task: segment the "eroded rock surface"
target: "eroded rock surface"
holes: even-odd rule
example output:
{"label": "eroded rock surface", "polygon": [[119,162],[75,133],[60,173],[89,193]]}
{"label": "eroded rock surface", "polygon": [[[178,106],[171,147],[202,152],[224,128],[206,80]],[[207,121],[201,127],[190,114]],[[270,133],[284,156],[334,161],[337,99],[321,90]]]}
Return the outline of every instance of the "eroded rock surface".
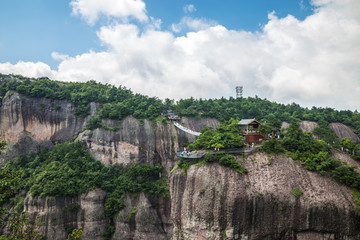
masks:
{"label": "eroded rock surface", "polygon": [[[75,197],[54,197],[44,198],[27,196],[25,200],[25,208],[30,217],[38,219],[43,225],[40,230],[50,239],[66,239],[66,230],[72,227],[83,227],[83,239],[103,239],[106,225],[117,226],[112,239],[307,239],[360,239],[359,231],[360,223],[356,213],[351,189],[315,172],[306,171],[301,165],[286,157],[259,154],[251,155],[243,162],[249,173],[245,176],[216,164],[193,166],[185,174],[178,170],[170,174],[176,162],[175,152],[196,138],[181,131],[171,124],[153,123],[147,120],[140,122],[131,116],[119,121],[103,120],[103,124],[112,127],[120,127],[116,132],[100,129],[82,131],[90,117],[96,115],[97,104],[91,104],[91,115],[84,119],[76,117],[70,103],[65,101],[52,101],[45,99],[32,99],[13,92],[7,94],[0,109],[0,132],[9,143],[9,150],[0,156],[4,160],[9,159],[21,153],[26,153],[30,150],[36,152],[41,146],[51,147],[59,141],[69,141],[75,137],[85,143],[91,153],[104,164],[126,166],[136,163],[161,164],[166,168],[171,194],[165,198],[150,197],[143,194],[125,197],[126,207],[112,219],[106,218],[104,214],[104,204],[106,193],[100,189]],[[183,118],[181,125],[198,132],[205,126],[215,127],[220,123],[212,119],[189,119]],[[334,155],[349,163],[353,162],[345,153],[333,152]],[[297,198],[290,193],[295,186],[303,190],[303,195]],[[312,131],[317,124],[310,123],[303,125],[303,130]],[[132,209],[136,209],[136,215],[128,216]]]}
{"label": "eroded rock surface", "polygon": [[[244,176],[216,164],[190,167],[186,175],[178,171],[172,175],[170,180],[171,196],[171,215],[174,221],[174,239],[322,239],[331,235],[330,239],[360,239],[360,218],[356,214],[351,189],[317,173],[305,170],[301,165],[286,157],[276,156],[269,157],[258,153],[247,158],[244,165],[250,172]],[[296,197],[291,194],[291,190],[296,187],[304,191],[302,196]]]}
{"label": "eroded rock surface", "polygon": [[24,202],[24,211],[26,211],[31,219],[34,219],[41,224],[40,231],[49,239],[67,239],[67,232],[70,229],[82,227],[84,229],[83,236],[84,239],[91,239],[98,240],[102,239],[105,232],[105,226],[110,224],[110,220],[105,218],[104,210],[105,192],[100,189],[95,189],[95,190],[77,197],[50,197],[44,198],[27,195]]}
{"label": "eroded rock surface", "polygon": [[[316,127],[319,127],[318,123],[311,121],[301,121],[299,125],[300,129],[305,132],[313,132]],[[281,128],[285,129],[289,127],[290,125],[290,124],[286,122],[282,122]]]}
{"label": "eroded rock surface", "polygon": [[330,126],[331,128],[339,138],[349,138],[353,140],[354,142],[359,143],[360,143],[360,140],[358,136],[354,133],[353,129],[341,123],[330,123]]}

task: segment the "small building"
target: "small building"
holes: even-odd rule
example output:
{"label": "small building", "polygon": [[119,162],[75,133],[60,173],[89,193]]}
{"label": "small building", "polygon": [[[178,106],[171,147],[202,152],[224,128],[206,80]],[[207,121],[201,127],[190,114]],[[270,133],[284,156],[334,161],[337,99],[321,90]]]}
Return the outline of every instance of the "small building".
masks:
{"label": "small building", "polygon": [[241,130],[241,134],[245,137],[245,140],[247,144],[257,144],[261,143],[264,139],[265,137],[259,130],[261,123],[255,119],[242,119],[238,124]]}
{"label": "small building", "polygon": [[181,117],[175,114],[172,110],[168,110],[166,114],[166,118],[171,121],[176,121],[181,120]]}

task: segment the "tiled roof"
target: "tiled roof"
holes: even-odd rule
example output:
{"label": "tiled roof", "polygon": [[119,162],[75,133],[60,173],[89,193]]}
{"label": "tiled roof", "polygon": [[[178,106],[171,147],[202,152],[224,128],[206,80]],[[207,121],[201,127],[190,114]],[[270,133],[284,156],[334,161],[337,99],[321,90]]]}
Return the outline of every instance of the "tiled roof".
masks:
{"label": "tiled roof", "polygon": [[252,122],[255,121],[255,117],[254,119],[242,119],[241,122],[240,120],[238,124],[241,125],[247,125]]}

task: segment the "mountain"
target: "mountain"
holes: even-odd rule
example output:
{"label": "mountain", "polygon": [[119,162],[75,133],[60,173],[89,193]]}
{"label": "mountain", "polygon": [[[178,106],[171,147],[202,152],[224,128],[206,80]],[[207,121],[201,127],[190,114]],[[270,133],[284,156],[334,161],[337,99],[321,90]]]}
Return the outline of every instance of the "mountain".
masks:
{"label": "mountain", "polygon": [[[142,192],[130,191],[123,196],[123,207],[112,216],[106,216],[106,206],[109,192],[98,186],[75,195],[49,196],[32,195],[34,188],[26,185],[18,194],[23,196],[23,208],[31,219],[35,219],[41,223],[39,230],[49,239],[66,239],[68,233],[74,228],[83,227],[83,239],[185,239],[360,239],[360,221],[353,189],[332,179],[329,175],[307,170],[299,161],[295,161],[286,154],[271,154],[256,152],[247,156],[235,155],[236,160],[248,170],[248,174],[241,174],[217,163],[192,165],[186,171],[174,170],[177,160],[175,152],[193,141],[197,138],[180,130],[169,122],[156,119],[161,112],[171,109],[179,114],[183,112],[194,116],[182,117],[181,121],[184,126],[195,131],[200,131],[204,126],[217,127],[223,119],[207,118],[213,110],[207,110],[210,100],[183,100],[177,104],[169,102],[163,103],[157,99],[133,94],[125,89],[115,90],[111,87],[90,83],[67,87],[68,83],[54,82],[44,79],[41,84],[48,84],[47,88],[57,85],[52,92],[53,97],[46,96],[42,89],[34,87],[37,80],[21,79],[21,83],[10,83],[20,79],[12,76],[3,76],[2,85],[6,92],[2,94],[2,104],[0,110],[0,133],[9,145],[0,155],[2,165],[9,163],[23,154],[29,155],[20,159],[41,159],[42,149],[49,148],[51,152],[44,154],[49,158],[55,156],[51,150],[64,143],[78,141],[101,165],[101,169],[126,168],[140,164],[156,167],[159,163],[165,171],[161,173],[156,172],[155,179],[165,178],[168,191],[167,196]],[[342,121],[328,125],[340,138],[347,137],[359,141],[353,130],[358,117],[357,113],[325,110],[331,114],[324,113],[319,123],[304,121],[299,126],[305,131],[314,131],[324,118],[333,118]],[[316,118],[321,109],[305,110],[300,115],[298,105],[292,105],[296,110],[290,113],[285,110],[291,107],[259,99],[211,100],[214,105],[239,101],[245,109],[253,103],[260,107],[255,111],[246,110],[252,114],[261,109],[279,109],[271,112],[290,118],[311,113],[311,118]],[[331,155],[353,166],[359,173],[359,162],[353,159],[347,153],[334,149]],[[112,103],[110,91],[124,93],[116,103]],[[90,91],[94,86],[102,92],[94,96],[87,96],[84,87]],[[345,126],[345,114],[353,119],[351,126]],[[107,96],[100,101],[89,101],[100,96]],[[271,117],[269,113],[262,112],[260,118]],[[62,88],[70,90],[61,97]],[[128,113],[120,116],[114,109],[124,112]],[[112,184],[115,179],[102,179]],[[135,112],[145,110],[144,116]],[[26,80],[27,90],[21,87]],[[136,179],[141,181],[142,176],[137,174]],[[29,184],[38,180],[29,178]],[[296,188],[302,193],[296,195]],[[238,111],[234,115],[245,114]],[[149,111],[151,104],[155,108]]]}

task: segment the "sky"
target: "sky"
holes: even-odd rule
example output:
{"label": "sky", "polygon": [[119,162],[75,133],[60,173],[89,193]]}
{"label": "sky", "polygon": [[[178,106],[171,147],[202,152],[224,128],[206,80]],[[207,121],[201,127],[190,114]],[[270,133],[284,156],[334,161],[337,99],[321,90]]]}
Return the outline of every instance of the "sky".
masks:
{"label": "sky", "polygon": [[259,97],[286,104],[294,102],[306,107],[312,106],[354,110],[360,108],[360,10],[360,0],[354,0],[204,0],[50,0],[0,0],[0,73],[19,74],[30,77],[48,77],[55,80],[68,81],[82,81],[95,80],[102,83],[125,86],[135,92],[164,99],[203,98],[235,97],[235,86],[244,86],[244,97]]}

